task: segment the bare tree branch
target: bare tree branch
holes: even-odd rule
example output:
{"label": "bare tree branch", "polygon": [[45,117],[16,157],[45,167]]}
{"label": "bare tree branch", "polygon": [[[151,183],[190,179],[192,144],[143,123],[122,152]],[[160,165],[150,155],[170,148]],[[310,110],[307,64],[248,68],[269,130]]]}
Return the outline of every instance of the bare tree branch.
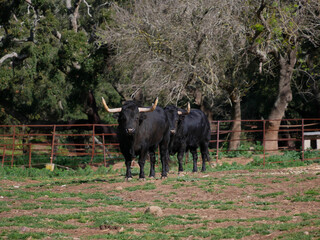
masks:
{"label": "bare tree branch", "polygon": [[10,58],[18,57],[18,54],[15,52],[12,53],[4,55],[1,59],[0,57],[0,65],[6,60]]}
{"label": "bare tree branch", "polygon": [[90,13],[90,9],[92,6],[87,3],[86,0],[83,0],[87,7],[87,11],[89,16],[92,17],[92,15]]}

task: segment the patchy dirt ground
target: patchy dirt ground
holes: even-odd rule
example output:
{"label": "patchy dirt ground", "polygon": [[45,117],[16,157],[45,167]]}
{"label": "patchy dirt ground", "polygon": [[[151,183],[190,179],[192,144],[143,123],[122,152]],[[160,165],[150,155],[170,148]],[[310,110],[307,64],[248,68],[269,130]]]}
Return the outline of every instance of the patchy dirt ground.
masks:
{"label": "patchy dirt ground", "polygon": [[[168,179],[162,180],[158,178],[141,181],[134,180],[130,182],[121,181],[112,183],[107,179],[87,182],[82,181],[77,184],[69,182],[62,184],[49,186],[50,193],[75,193],[75,197],[66,199],[76,201],[82,201],[76,194],[94,194],[98,192],[117,197],[128,203],[136,203],[132,206],[120,205],[119,206],[103,204],[86,208],[80,207],[63,208],[59,207],[49,209],[41,208],[28,210],[22,207],[27,204],[38,204],[42,200],[50,198],[46,194],[36,199],[22,199],[16,200],[12,197],[1,196],[0,202],[5,203],[9,206],[10,210],[0,212],[0,219],[13,218],[19,216],[27,216],[69,214],[83,211],[92,213],[114,211],[134,213],[144,212],[147,206],[158,205],[162,208],[163,215],[157,218],[165,218],[169,216],[197,216],[199,221],[188,224],[175,224],[164,226],[165,230],[181,232],[190,229],[203,229],[210,230],[231,228],[229,226],[253,228],[257,226],[262,226],[280,224],[296,224],[304,221],[304,215],[320,215],[320,164],[315,164],[308,166],[275,170],[233,171],[202,173],[185,173],[179,175],[175,172],[171,173]],[[148,231],[152,231],[149,224],[143,223],[131,223],[111,225],[105,224],[93,227],[92,222],[80,221],[71,218],[67,223],[78,227],[74,229],[36,228],[20,226],[8,226],[0,227],[0,232],[5,230],[9,231],[16,230],[21,233],[34,232],[46,232],[49,236],[54,233],[63,233],[68,234],[74,239],[90,239],[90,236],[117,234],[124,232],[139,236]],[[245,236],[241,239],[271,239],[295,232],[313,236],[318,236],[313,239],[320,239],[320,229],[319,222],[313,224],[297,225],[297,228],[275,228],[267,233],[258,232]],[[2,190],[15,189],[31,192],[41,192],[47,190],[47,185],[37,185],[40,181],[30,180],[23,182],[17,182],[1,179],[0,186]],[[134,191],[134,187],[147,185],[146,183],[152,184],[153,188],[149,189],[138,188]],[[201,239],[203,238],[191,235],[180,239]],[[89,206],[97,200],[93,198],[85,200]],[[122,168],[124,163],[118,163],[114,168]],[[246,162],[246,159],[238,159],[238,163]],[[124,176],[112,176],[117,179]],[[212,235],[204,238],[211,239]]]}

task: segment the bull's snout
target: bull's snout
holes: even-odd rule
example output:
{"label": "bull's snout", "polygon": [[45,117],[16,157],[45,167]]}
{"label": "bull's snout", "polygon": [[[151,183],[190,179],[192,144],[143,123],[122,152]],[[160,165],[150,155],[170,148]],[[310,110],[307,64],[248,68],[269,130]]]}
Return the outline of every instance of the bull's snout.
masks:
{"label": "bull's snout", "polygon": [[176,132],[176,131],[177,130],[173,129],[169,131],[171,132],[170,133],[174,135]]}
{"label": "bull's snout", "polygon": [[133,128],[127,128],[126,130],[127,134],[132,135],[135,133],[135,129]]}

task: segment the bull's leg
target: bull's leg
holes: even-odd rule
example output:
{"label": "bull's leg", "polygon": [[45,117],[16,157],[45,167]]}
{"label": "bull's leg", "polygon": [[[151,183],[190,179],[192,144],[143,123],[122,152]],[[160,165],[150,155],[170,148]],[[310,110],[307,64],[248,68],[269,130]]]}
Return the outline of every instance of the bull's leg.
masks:
{"label": "bull's leg", "polygon": [[193,172],[197,172],[198,168],[197,170],[197,159],[198,161],[197,149],[195,148],[196,149],[191,149],[190,152],[192,153],[193,159]]}
{"label": "bull's leg", "polygon": [[150,161],[150,173],[149,177],[155,177],[155,161],[156,163],[155,155],[154,151],[149,150],[151,151],[149,151]]}
{"label": "bull's leg", "polygon": [[145,179],[144,169],[145,161],[147,156],[147,152],[145,150],[141,150],[141,151],[138,162],[140,168],[140,172],[139,177],[141,179]]}
{"label": "bull's leg", "polygon": [[201,145],[200,143],[200,147],[202,158],[202,167],[201,171],[203,172],[206,171],[206,167],[205,162],[207,160],[209,164],[210,160],[208,148],[208,143],[202,143]]}
{"label": "bull's leg", "polygon": [[166,171],[168,175],[170,169],[169,168],[169,164],[171,161],[169,153],[169,151],[167,151],[166,158]]}
{"label": "bull's leg", "polygon": [[128,180],[132,179],[131,166],[132,162],[132,158],[131,156],[127,156],[126,158],[125,156],[126,173],[126,180]]}
{"label": "bull's leg", "polygon": [[184,151],[179,151],[178,154],[177,159],[178,157],[178,162],[179,166],[178,170],[179,172],[183,172],[183,161]]}
{"label": "bull's leg", "polygon": [[160,145],[160,155],[162,167],[162,170],[161,177],[167,177],[167,173],[169,172],[169,165],[168,161],[169,161],[168,157],[169,155],[167,147],[163,146]]}

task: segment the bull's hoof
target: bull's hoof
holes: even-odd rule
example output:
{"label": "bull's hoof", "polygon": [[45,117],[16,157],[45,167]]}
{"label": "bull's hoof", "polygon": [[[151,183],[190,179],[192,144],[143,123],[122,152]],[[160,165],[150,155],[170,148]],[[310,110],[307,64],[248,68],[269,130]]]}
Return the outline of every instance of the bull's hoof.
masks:
{"label": "bull's hoof", "polygon": [[181,171],[179,171],[178,174],[178,176],[185,176],[185,172]]}
{"label": "bull's hoof", "polygon": [[146,179],[144,178],[139,178],[139,181],[146,181]]}
{"label": "bull's hoof", "polygon": [[154,176],[150,176],[149,179],[151,182],[155,182],[153,181],[157,180]]}
{"label": "bull's hoof", "polygon": [[132,177],[126,177],[125,180],[127,182],[131,181],[132,179]]}
{"label": "bull's hoof", "polygon": [[161,176],[161,179],[167,179],[169,177],[165,176]]}

